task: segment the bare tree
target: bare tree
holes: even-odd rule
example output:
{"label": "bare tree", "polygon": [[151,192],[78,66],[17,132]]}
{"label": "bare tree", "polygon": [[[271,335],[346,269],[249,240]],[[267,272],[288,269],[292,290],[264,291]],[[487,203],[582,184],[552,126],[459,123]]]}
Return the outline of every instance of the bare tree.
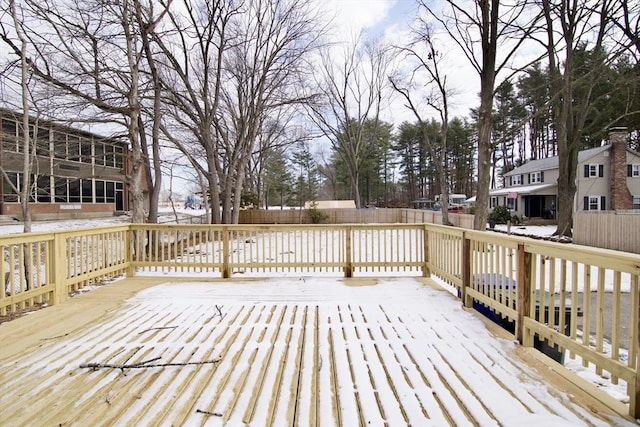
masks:
{"label": "bare tree", "polygon": [[360,208],[362,203],[359,185],[361,171],[366,159],[367,150],[365,136],[365,122],[371,120],[377,127],[386,84],[386,77],[391,58],[389,49],[376,42],[361,44],[359,38],[344,48],[343,57],[337,64],[334,49],[328,48],[322,52],[320,68],[315,75],[316,89],[319,93],[315,102],[308,104],[311,118],[331,144],[333,149],[348,168],[356,206]]}
{"label": "bare tree", "polygon": [[[242,193],[251,158],[257,147],[264,124],[277,119],[280,110],[303,101],[294,89],[301,82],[307,62],[304,58],[315,49],[323,30],[315,24],[315,11],[303,0],[281,0],[273,1],[249,0],[244,2],[227,1],[205,2],[195,6],[188,2],[171,13],[172,25],[180,37],[156,41],[166,58],[166,68],[163,73],[166,88],[171,88],[169,102],[173,106],[172,119],[193,136],[184,143],[174,138],[180,150],[191,155],[197,166],[208,179],[212,210],[212,222],[237,223]],[[206,162],[199,162],[191,146],[195,142],[200,145],[206,157]]]}
{"label": "bare tree", "polygon": [[[142,108],[139,118],[140,145],[145,165],[145,180],[149,187],[149,209],[147,219],[149,223],[156,223],[158,218],[159,198],[162,180],[162,175],[160,142],[163,111],[162,112],[163,90],[162,83],[153,48],[153,35],[157,34],[156,27],[168,12],[170,2],[166,6],[162,5],[158,17],[154,13],[154,1],[150,1],[145,8],[140,1],[136,1],[134,5],[136,26],[140,32],[140,39],[148,70],[152,94],[151,96],[152,102],[148,108]],[[146,115],[151,123],[151,152],[149,152],[149,145],[147,139],[147,132],[144,125],[145,121],[142,115]]]}
{"label": "bare tree", "polygon": [[[35,153],[35,148],[31,142],[30,121],[30,104],[29,77],[30,73],[27,54],[28,41],[24,34],[19,27],[20,17],[20,12],[14,0],[10,0],[7,11],[11,19],[17,40],[17,44],[19,60],[20,77],[19,81],[20,93],[20,99],[22,110],[22,130],[21,134],[22,140],[20,141],[22,154],[22,180],[20,188],[13,188],[15,192],[20,194],[20,203],[23,219],[23,229],[25,233],[30,232],[32,224],[31,213],[29,207],[32,189],[31,184],[32,158]],[[6,41],[9,37],[9,32],[3,25],[2,38]],[[6,173],[3,169],[3,175],[7,182],[11,182],[7,177]]]}
{"label": "bare tree", "polygon": [[[27,65],[34,76],[57,90],[56,96],[59,104],[66,106],[70,115],[74,114],[77,121],[106,122],[122,126],[130,144],[130,170],[126,173],[132,205],[132,222],[143,222],[145,214],[143,180],[146,161],[141,142],[142,123],[141,106],[142,91],[139,84],[146,77],[141,68],[144,51],[141,46],[139,21],[136,16],[136,7],[140,4],[135,0],[129,0],[113,3],[94,0],[59,3],[51,1],[26,0],[22,4],[27,17],[17,25],[33,48],[27,55]],[[20,47],[9,37],[4,38],[14,55],[20,55]],[[144,25],[153,25],[147,21]]]}
{"label": "bare tree", "polygon": [[160,59],[162,83],[167,90],[166,97],[168,112],[173,122],[171,126],[163,125],[163,132],[187,158],[195,169],[199,171],[198,176],[206,178],[208,189],[203,189],[203,196],[208,196],[212,210],[210,222],[220,223],[220,193],[218,181],[218,140],[215,129],[215,121],[218,116],[220,93],[223,82],[223,59],[231,39],[230,30],[230,21],[241,12],[240,5],[233,1],[227,2],[217,1],[194,4],[190,1],[183,0],[178,8],[169,10],[169,20],[174,34],[170,37],[164,37],[160,34],[152,33],[155,42],[164,57]]}
{"label": "bare tree", "polygon": [[611,22],[618,28],[636,49],[635,59],[640,62],[640,3],[629,2],[625,0],[619,0],[611,3],[611,6],[608,11]]}
{"label": "bare tree", "polygon": [[[442,195],[441,200],[442,221],[445,225],[449,224],[448,214],[450,181],[447,154],[447,139],[449,116],[448,98],[450,94],[447,84],[447,76],[442,74],[440,62],[445,54],[437,50],[432,27],[422,19],[418,19],[417,28],[413,30],[413,41],[409,46],[399,47],[400,52],[404,53],[414,69],[406,82],[402,82],[398,76],[389,78],[395,91],[403,97],[406,106],[412,113],[420,126],[424,144],[434,161]],[[421,96],[421,100],[437,114],[440,120],[439,141],[433,141],[429,133],[426,119],[418,101]]]}
{"label": "bare tree", "polygon": [[511,69],[513,57],[532,32],[537,30],[538,16],[530,13],[530,0],[518,1],[510,4],[496,0],[474,0],[471,8],[469,3],[461,3],[455,0],[445,0],[450,12],[444,13],[434,10],[425,0],[420,0],[420,4],[428,11],[432,18],[439,22],[463,53],[480,77],[480,105],[478,109],[478,181],[476,199],[476,208],[474,220],[474,229],[484,229],[486,225],[491,177],[493,144],[492,137],[492,117],[497,75],[503,72],[516,72]]}

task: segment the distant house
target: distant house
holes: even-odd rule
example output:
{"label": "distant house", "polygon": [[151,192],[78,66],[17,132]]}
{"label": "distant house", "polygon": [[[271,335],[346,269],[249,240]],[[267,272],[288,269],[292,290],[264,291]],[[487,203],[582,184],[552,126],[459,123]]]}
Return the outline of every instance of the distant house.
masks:
{"label": "distant house", "polygon": [[[28,131],[35,145],[35,158],[32,162],[32,188],[30,198],[30,210],[34,219],[46,219],[111,215],[115,212],[129,210],[128,192],[125,177],[128,166],[128,146],[125,142],[61,125],[52,121],[30,117]],[[21,218],[20,191],[24,183],[22,168],[24,156],[22,143],[24,132],[21,113],[0,108],[0,132],[2,148],[0,155],[0,165],[5,173],[0,191],[0,214]]]}
{"label": "distant house", "polygon": [[[627,133],[625,128],[611,129],[609,141],[605,146],[579,151],[576,182],[577,188],[573,209],[577,211],[584,210],[617,210],[640,209],[640,154],[629,149],[627,143]],[[551,218],[555,216],[557,205],[557,180],[559,176],[558,156],[548,158],[530,161],[504,175],[504,187],[490,191],[490,208],[505,204],[515,215],[533,218]]]}

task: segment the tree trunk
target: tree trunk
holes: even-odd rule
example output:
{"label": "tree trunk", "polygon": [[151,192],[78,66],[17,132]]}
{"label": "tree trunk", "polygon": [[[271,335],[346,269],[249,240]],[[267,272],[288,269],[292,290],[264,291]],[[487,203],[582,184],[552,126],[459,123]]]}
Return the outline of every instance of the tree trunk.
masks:
{"label": "tree trunk", "polygon": [[[491,123],[492,96],[487,95],[482,98],[479,115],[478,126],[478,182],[476,198],[476,206],[473,225],[475,230],[485,230],[488,213],[488,205],[490,194],[491,166],[492,149],[491,138],[491,133],[492,121]],[[486,83],[487,87],[490,84]]]}
{"label": "tree trunk", "polygon": [[491,137],[492,123],[492,112],[494,96],[496,56],[497,52],[498,16],[499,0],[484,0],[479,2],[482,14],[481,38],[482,48],[482,69],[480,75],[481,82],[480,95],[481,100],[478,119],[478,184],[476,198],[476,207],[473,226],[475,230],[484,230],[486,226],[490,193],[492,145]]}

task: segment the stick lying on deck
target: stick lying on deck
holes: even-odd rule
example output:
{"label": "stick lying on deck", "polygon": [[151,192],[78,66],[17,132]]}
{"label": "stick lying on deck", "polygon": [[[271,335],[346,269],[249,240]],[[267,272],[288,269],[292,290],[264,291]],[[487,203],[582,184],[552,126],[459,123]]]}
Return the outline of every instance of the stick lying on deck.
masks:
{"label": "stick lying on deck", "polygon": [[81,368],[87,368],[95,370],[104,368],[119,369],[124,372],[125,369],[146,368],[160,367],[177,366],[200,365],[218,363],[221,359],[216,359],[198,362],[167,363],[150,364],[162,358],[158,357],[133,364],[120,364],[98,363],[86,363],[79,366]]}

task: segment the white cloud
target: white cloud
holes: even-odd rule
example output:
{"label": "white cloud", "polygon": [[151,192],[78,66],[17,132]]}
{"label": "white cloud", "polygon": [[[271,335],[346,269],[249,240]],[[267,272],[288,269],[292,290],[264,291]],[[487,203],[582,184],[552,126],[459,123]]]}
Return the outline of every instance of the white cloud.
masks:
{"label": "white cloud", "polygon": [[333,19],[334,29],[335,27],[333,36],[338,39],[348,39],[351,34],[357,34],[361,31],[373,28],[382,23],[390,14],[393,7],[399,1],[395,0],[329,0],[322,2],[322,7],[327,11],[327,15]]}

